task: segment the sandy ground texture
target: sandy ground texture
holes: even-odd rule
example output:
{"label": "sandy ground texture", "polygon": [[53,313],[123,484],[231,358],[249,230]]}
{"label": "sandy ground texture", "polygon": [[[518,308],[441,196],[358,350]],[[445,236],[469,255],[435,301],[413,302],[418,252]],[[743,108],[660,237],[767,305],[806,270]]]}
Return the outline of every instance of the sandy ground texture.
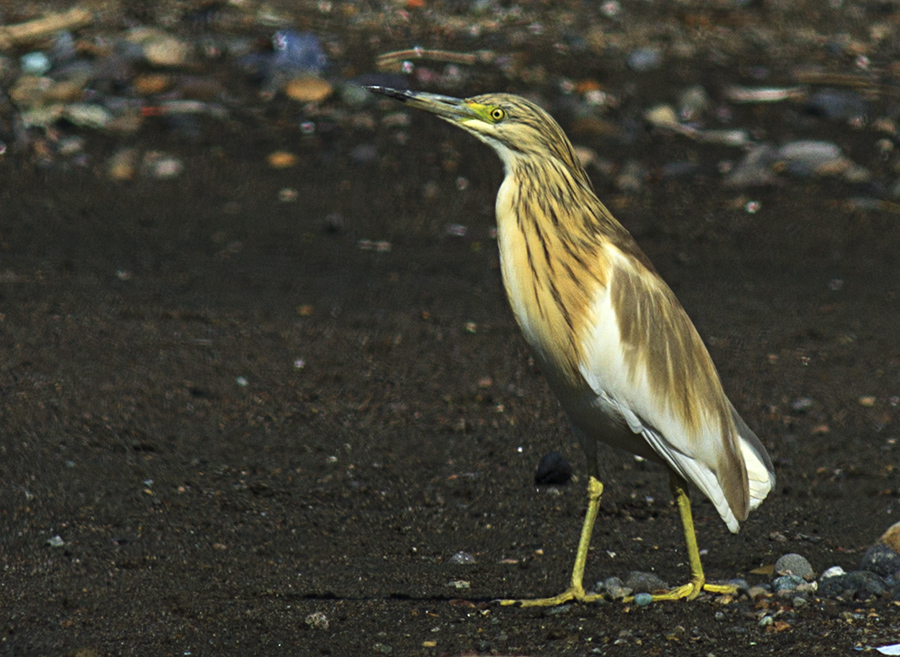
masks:
{"label": "sandy ground texture", "polygon": [[[378,124],[389,107],[375,104],[360,108],[377,122],[301,141],[290,103],[279,102],[186,140],[162,126],[129,137],[131,147],[177,154],[185,170],[174,179],[109,180],[102,166],[41,165],[11,152],[0,160],[0,651],[10,655],[711,655],[838,655],[900,641],[897,604],[889,600],[727,600],[705,595],[691,603],[656,603],[644,608],[613,602],[540,610],[500,608],[492,599],[556,594],[567,582],[584,511],[585,463],[556,402],[526,350],[504,297],[491,227],[501,165],[485,146],[428,116],[413,116],[403,130]],[[774,457],[779,486],[734,536],[708,502],[694,496],[695,520],[709,578],[770,582],[764,568],[788,551],[805,555],[818,573],[835,564],[852,571],[863,553],[900,515],[896,396],[900,390],[900,220],[891,211],[850,209],[860,189],[832,178],[786,178],[779,184],[749,191],[724,188],[716,163],[740,155],[638,124],[628,143],[592,131],[573,136],[618,166],[634,158],[652,173],[638,193],[627,194],[598,168],[590,170],[599,191],[674,289],[708,344],[731,399]],[[588,582],[647,570],[676,585],[687,576],[680,525],[663,470],[608,449],[603,502],[587,567]],[[719,84],[744,70],[698,60],[635,82],[627,70],[603,80],[613,90],[639,85],[632,115],[692,83]],[[742,119],[771,139],[809,138],[809,118],[763,106],[747,109]],[[870,151],[871,131],[831,121],[813,127],[885,178],[888,166]],[[574,465],[575,481],[562,487],[534,487],[532,476],[542,455],[559,450]],[[122,145],[119,137],[85,129],[93,161],[101,163]],[[677,179],[655,174],[670,162],[699,162],[706,173]],[[272,169],[265,156],[283,148],[298,154],[296,167]],[[529,88],[489,74],[474,92]],[[350,157],[362,142],[377,150],[373,160]],[[471,565],[451,563],[460,550],[475,558]],[[285,187],[296,191],[297,202],[283,202]]]}

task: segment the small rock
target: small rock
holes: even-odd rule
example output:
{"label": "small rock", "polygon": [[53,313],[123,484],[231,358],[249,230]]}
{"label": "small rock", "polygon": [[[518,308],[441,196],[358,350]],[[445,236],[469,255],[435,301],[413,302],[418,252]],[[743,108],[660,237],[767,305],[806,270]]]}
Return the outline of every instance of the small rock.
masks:
{"label": "small rock", "polygon": [[52,79],[43,77],[24,75],[17,80],[8,91],[10,98],[21,108],[27,108],[38,107],[45,104],[47,91],[53,86],[54,82]]}
{"label": "small rock", "polygon": [[284,90],[286,95],[293,100],[300,102],[322,102],[332,95],[333,91],[333,87],[326,81],[316,76],[302,76],[289,80],[286,84]]}
{"label": "small rock", "polygon": [[726,581],[727,584],[733,586],[740,592],[748,593],[751,588],[747,580],[740,578],[737,578]]}
{"label": "small rock", "polygon": [[830,119],[845,120],[865,117],[869,112],[869,104],[857,92],[849,90],[824,89],[811,95],[806,102],[806,108],[810,113]]}
{"label": "small rock", "polygon": [[292,30],[280,30],[272,37],[272,46],[275,53],[274,67],[280,71],[287,72],[291,71],[317,73],[321,72],[327,64],[327,58],[322,48],[320,40],[315,34],[308,32],[296,32]]}
{"label": "small rock", "polygon": [[295,154],[287,151],[277,151],[270,153],[267,157],[267,163],[271,168],[280,169],[289,168],[295,166],[298,158]]}
{"label": "small rock", "polygon": [[45,92],[44,99],[49,102],[73,103],[82,99],[84,88],[87,82],[87,78],[79,78],[54,82]]}
{"label": "small rock", "polygon": [[678,117],[674,109],[668,105],[659,105],[647,110],[644,114],[645,120],[652,125],[658,127],[671,127],[679,125]]}
{"label": "small rock", "polygon": [[900,522],[898,522],[893,525],[880,537],[879,542],[884,544],[891,548],[895,552],[900,553]]}
{"label": "small rock", "polygon": [[656,591],[668,590],[668,584],[656,575],[648,572],[631,571],[624,582],[624,586],[638,593],[652,593]]}
{"label": "small rock", "polygon": [[886,545],[882,544],[875,544],[868,549],[861,558],[859,566],[860,570],[872,572],[884,577],[889,576],[900,570],[900,555]]}
{"label": "small rock", "polygon": [[72,103],[65,106],[64,111],[65,118],[73,124],[78,126],[96,129],[104,129],[112,120],[112,114],[102,106],[84,103]]}
{"label": "small rock", "polygon": [[48,546],[56,548],[63,547],[65,544],[64,540],[59,535],[55,535],[46,541]]}
{"label": "small rock", "polygon": [[475,557],[470,553],[463,551],[459,551],[449,558],[447,562],[448,564],[459,565],[473,565],[477,563]]}
{"label": "small rock", "polygon": [[843,575],[833,576],[820,581],[818,591],[821,596],[826,597],[863,600],[882,595],[887,591],[887,587],[883,579],[874,573],[867,571],[854,571]]}
{"label": "small rock", "polygon": [[839,566],[832,566],[824,571],[820,577],[820,581],[832,577],[841,576],[846,574],[843,568]]}
{"label": "small rock", "polygon": [[628,67],[637,72],[646,72],[660,68],[663,60],[662,51],[658,48],[646,47],[636,49],[630,53],[627,59],[627,63]]}
{"label": "small rock", "polygon": [[622,580],[617,577],[610,577],[597,585],[595,590],[605,591],[608,597],[614,600],[620,600],[627,597],[632,594],[632,590],[624,586]]}
{"label": "small rock", "polygon": [[136,76],[132,82],[132,86],[137,93],[142,96],[148,96],[162,93],[171,88],[173,81],[170,75],[159,73],[152,73]]}
{"label": "small rock", "polygon": [[637,593],[634,597],[634,603],[639,607],[644,607],[650,605],[653,601],[653,597],[650,593],[643,592]]}
{"label": "small rock", "polygon": [[679,96],[678,106],[680,119],[687,121],[694,121],[708,109],[710,104],[710,98],[708,94],[701,85],[694,85],[684,90]]}
{"label": "small rock", "polygon": [[311,628],[321,630],[327,630],[329,627],[329,621],[326,615],[322,612],[317,611],[306,616],[305,621]]}
{"label": "small rock", "polygon": [[38,51],[28,53],[22,56],[19,61],[20,68],[24,74],[29,75],[39,76],[43,75],[51,69],[52,63],[49,57],[43,52]]}
{"label": "small rock", "polygon": [[749,597],[752,599],[763,597],[767,597],[771,595],[771,591],[762,586],[751,586],[747,592]]}
{"label": "small rock", "polygon": [[384,644],[379,642],[373,645],[373,650],[378,653],[385,654],[390,654],[393,650],[390,645]]}
{"label": "small rock", "polygon": [[792,592],[804,581],[802,577],[795,575],[783,575],[775,579],[772,584],[775,593]]}
{"label": "small rock", "polygon": [[792,410],[798,413],[802,413],[806,412],[812,408],[815,404],[814,400],[808,397],[803,397],[795,400],[790,404]]}
{"label": "small rock", "polygon": [[725,177],[724,181],[726,185],[739,188],[762,186],[772,184],[776,178],[771,168],[776,160],[776,151],[770,146],[764,144],[750,149],[744,157]]}
{"label": "small rock", "polygon": [[809,601],[806,597],[798,595],[792,598],[792,604],[793,608],[798,609],[803,607],[807,605]]}
{"label": "small rock", "polygon": [[448,582],[447,586],[460,590],[467,590],[471,588],[470,582],[463,580],[453,580]]}
{"label": "small rock", "polygon": [[192,56],[192,48],[189,44],[159,29],[144,27],[139,27],[132,29],[127,38],[129,42],[139,45],[144,58],[149,63],[154,66],[171,68],[186,65]]}
{"label": "small rock", "polygon": [[152,177],[159,179],[168,179],[177,177],[182,173],[184,166],[182,162],[177,158],[153,151],[146,154],[141,167]]}
{"label": "small rock", "polygon": [[801,555],[794,553],[789,553],[780,557],[775,563],[774,572],[779,575],[794,575],[805,579],[810,580],[815,578],[815,573],[811,565],[807,559]]}
{"label": "small rock", "polygon": [[571,479],[573,472],[572,465],[558,452],[552,451],[543,456],[537,467],[534,478],[535,485],[567,485]]}
{"label": "small rock", "polygon": [[831,175],[843,173],[852,163],[844,157],[839,146],[830,142],[810,140],[801,140],[788,143],[779,148],[777,152],[777,158],[793,176],[808,177],[815,175]]}

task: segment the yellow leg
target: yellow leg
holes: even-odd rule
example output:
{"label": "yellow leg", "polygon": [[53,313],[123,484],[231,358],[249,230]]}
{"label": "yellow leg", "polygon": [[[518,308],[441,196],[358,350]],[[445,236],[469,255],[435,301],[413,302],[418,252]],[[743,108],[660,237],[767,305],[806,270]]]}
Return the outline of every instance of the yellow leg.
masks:
{"label": "yellow leg", "polygon": [[524,600],[501,600],[500,605],[541,606],[556,606],[572,600],[583,602],[591,602],[603,597],[597,594],[586,594],[583,585],[583,578],[590,542],[593,527],[598,513],[603,489],[602,483],[592,475],[588,484],[588,507],[582,529],[570,584],[567,590],[556,596],[548,598]]}
{"label": "yellow leg", "polygon": [[681,516],[691,573],[691,582],[662,594],[653,595],[653,601],[686,599],[693,600],[703,591],[721,594],[737,594],[737,588],[730,585],[723,585],[707,584],[705,580],[693,523],[689,497],[686,482],[679,476],[673,472],[670,476],[670,486]]}

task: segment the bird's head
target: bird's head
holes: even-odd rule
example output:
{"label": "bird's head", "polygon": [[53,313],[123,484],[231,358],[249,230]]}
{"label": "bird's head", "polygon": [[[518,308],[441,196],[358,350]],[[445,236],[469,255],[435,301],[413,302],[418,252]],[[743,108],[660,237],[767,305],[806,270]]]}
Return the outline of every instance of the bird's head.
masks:
{"label": "bird's head", "polygon": [[394,89],[370,85],[369,90],[389,97],[413,107],[427,111],[472,134],[495,150],[508,167],[522,160],[539,161],[546,158],[556,158],[575,172],[584,172],[566,135],[554,119],[538,105],[519,96],[502,93],[485,94],[464,99],[441,95]]}

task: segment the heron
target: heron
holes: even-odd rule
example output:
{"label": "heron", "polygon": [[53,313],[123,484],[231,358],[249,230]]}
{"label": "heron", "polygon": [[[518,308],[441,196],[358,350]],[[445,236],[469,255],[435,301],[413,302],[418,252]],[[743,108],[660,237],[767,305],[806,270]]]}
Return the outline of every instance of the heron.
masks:
{"label": "heron", "polygon": [[494,93],[465,98],[372,86],[367,89],[432,114],[464,130],[492,148],[503,162],[504,174],[495,205],[502,280],[513,314],[542,372],[559,401],[586,456],[588,468],[588,501],[569,586],[561,594],[546,598],[500,601],[525,606],[552,606],[572,601],[593,602],[602,595],[584,590],[583,579],[592,533],[603,493],[597,445],[601,441],[665,466],[683,527],[691,578],[686,584],[653,594],[652,600],[695,600],[701,593],[736,594],[736,586],[706,582],[691,512],[688,481],[708,498],[732,533],[765,498],[775,485],[774,467],[767,451],[727,397],[706,346],[680,302],[632,237],[600,200],[568,137],[552,116],[535,103],[514,94]]}

